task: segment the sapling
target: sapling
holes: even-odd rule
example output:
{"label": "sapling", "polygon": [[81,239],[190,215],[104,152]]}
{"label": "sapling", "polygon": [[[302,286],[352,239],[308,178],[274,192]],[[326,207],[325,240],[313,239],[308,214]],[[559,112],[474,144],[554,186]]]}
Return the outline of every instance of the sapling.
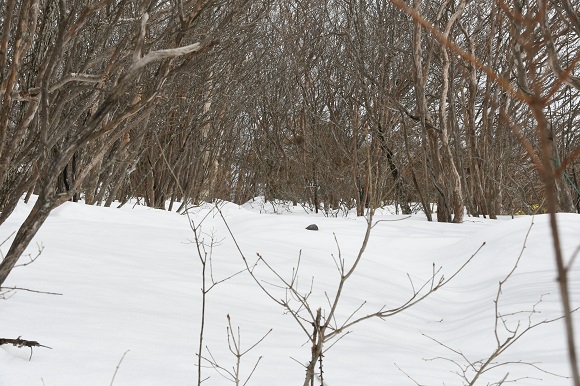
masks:
{"label": "sapling", "polygon": [[[314,386],[317,365],[321,370],[324,353],[329,349],[342,337],[348,333],[348,329],[366,320],[373,319],[384,319],[402,312],[422,301],[449,282],[472,260],[485,244],[481,245],[470,258],[447,279],[441,273],[441,268],[433,268],[432,275],[417,288],[408,275],[411,285],[411,294],[406,302],[394,308],[388,308],[384,306],[378,310],[365,315],[359,315],[364,303],[353,312],[345,319],[339,322],[336,315],[348,280],[354,275],[357,267],[361,261],[367,246],[374,225],[373,218],[373,211],[369,210],[366,219],[366,229],[364,237],[358,252],[351,264],[347,264],[335,236],[338,252],[338,256],[334,259],[339,276],[337,286],[332,297],[325,292],[325,296],[328,302],[328,307],[324,310],[320,307],[316,308],[309,302],[313,291],[312,282],[308,291],[302,291],[298,284],[301,258],[301,254],[289,280],[285,278],[266,259],[259,254],[256,262],[251,265],[240,246],[223,213],[217,209],[243,261],[247,271],[258,287],[275,303],[282,307],[289,316],[295,321],[306,336],[310,345],[310,358],[304,366],[306,373],[303,386]],[[285,298],[279,298],[268,289],[255,273],[255,268],[260,264],[264,265],[277,281],[276,287],[283,288],[286,294]],[[323,384],[322,371],[317,375]]]}
{"label": "sapling", "polygon": [[207,346],[206,348],[209,354],[209,358],[205,357],[202,358],[214,369],[222,376],[233,383],[237,386],[244,386],[248,383],[262,359],[261,355],[255,363],[251,371],[244,382],[242,384],[241,369],[242,358],[260,344],[272,331],[272,328],[267,332],[258,340],[248,348],[243,351],[242,347],[240,327],[237,327],[237,334],[234,334],[234,329],[232,326],[230,315],[228,313],[227,318],[228,325],[227,329],[227,336],[228,348],[230,352],[235,358],[234,366],[230,370],[220,364],[220,363],[213,355]]}

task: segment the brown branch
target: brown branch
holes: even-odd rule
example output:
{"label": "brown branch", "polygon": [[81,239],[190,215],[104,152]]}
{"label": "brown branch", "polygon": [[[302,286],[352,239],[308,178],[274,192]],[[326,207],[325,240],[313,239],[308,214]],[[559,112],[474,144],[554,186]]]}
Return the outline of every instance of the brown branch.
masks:
{"label": "brown branch", "polygon": [[[73,82],[96,83],[100,83],[103,79],[103,75],[98,75],[79,73],[71,73],[50,87],[48,91],[50,93],[52,93],[59,89],[68,83]],[[26,92],[33,97],[37,97],[38,94],[33,94],[37,89],[30,89]]]}
{"label": "brown branch", "polygon": [[44,347],[49,349],[53,349],[52,348],[38,343],[37,341],[33,341],[22,339],[19,337],[15,339],[5,338],[0,338],[0,345],[8,344],[12,344],[12,345],[20,348],[25,346],[28,347]]}
{"label": "brown branch", "polygon": [[427,20],[418,12],[400,0],[390,0],[392,4],[408,15],[417,23],[430,32],[437,41],[444,47],[448,48],[456,54],[463,60],[471,64],[476,68],[482,71],[491,79],[497,82],[499,86],[515,98],[524,102],[529,103],[531,99],[526,94],[513,88],[509,81],[496,73],[495,71],[483,63],[475,56],[467,52],[455,43],[445,37],[446,36]]}
{"label": "brown branch", "polygon": [[555,173],[555,178],[559,178],[564,172],[567,167],[577,158],[580,156],[580,147],[576,147],[572,152],[561,164],[556,170]]}
{"label": "brown branch", "polygon": [[41,344],[36,341],[32,341],[23,339],[22,340],[20,336],[18,338],[14,339],[4,338],[0,338],[0,345],[9,344],[19,348],[24,347],[29,347],[31,350],[31,354],[29,360],[30,361],[32,357],[32,348],[35,347],[42,347],[50,349],[52,349],[52,348]]}

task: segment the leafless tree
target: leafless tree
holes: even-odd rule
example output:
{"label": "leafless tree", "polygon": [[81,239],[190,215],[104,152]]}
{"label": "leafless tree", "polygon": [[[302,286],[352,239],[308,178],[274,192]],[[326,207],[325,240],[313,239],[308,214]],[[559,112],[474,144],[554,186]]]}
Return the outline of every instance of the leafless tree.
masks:
{"label": "leafless tree", "polygon": [[211,50],[238,20],[239,15],[252,5],[248,0],[220,3],[209,1],[147,2],[80,1],[71,3],[34,0],[2,2],[4,18],[0,47],[2,103],[0,107],[0,181],[2,190],[0,223],[5,222],[24,192],[33,191],[38,197],[33,209],[17,233],[0,267],[0,285],[4,282],[12,268],[52,209],[78,194],[89,182],[89,202],[100,201],[103,196],[99,190],[112,184],[113,190],[119,189],[110,178],[125,178],[134,161],[137,151],[129,145],[133,139],[139,145],[149,129],[154,129],[149,122],[155,109],[170,93],[165,85],[181,72],[190,70],[197,57]]}
{"label": "leafless tree", "polygon": [[[565,265],[561,248],[556,214],[568,200],[562,196],[559,186],[562,167],[557,168],[554,131],[549,118],[551,109],[559,104],[557,96],[567,87],[574,86],[574,79],[571,75],[580,58],[580,53],[576,52],[568,60],[565,71],[559,73],[553,52],[545,18],[556,13],[557,9],[549,9],[546,3],[532,3],[515,1],[510,8],[504,1],[497,3],[509,26],[510,47],[514,60],[514,78],[507,78],[490,67],[480,58],[463,49],[426,19],[418,8],[412,8],[398,0],[391,0],[396,6],[413,18],[414,22],[427,29],[440,45],[452,51],[461,58],[475,67],[519,104],[522,113],[510,116],[497,100],[490,98],[500,113],[502,118],[525,151],[542,183],[546,209],[550,216],[553,246],[565,324],[571,372],[574,385],[580,385],[580,378],[574,338],[573,318],[568,286],[568,273],[569,267]],[[561,164],[568,165],[577,157],[578,151],[572,151]],[[546,56],[551,64],[546,66]]]}

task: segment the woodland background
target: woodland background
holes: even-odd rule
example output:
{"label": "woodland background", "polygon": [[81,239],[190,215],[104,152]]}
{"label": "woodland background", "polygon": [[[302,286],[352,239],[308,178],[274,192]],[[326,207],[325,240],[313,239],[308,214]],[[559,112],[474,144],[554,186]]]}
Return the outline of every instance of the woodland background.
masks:
{"label": "woodland background", "polygon": [[12,266],[52,210],[67,200],[107,206],[137,198],[150,207],[182,210],[191,204],[219,199],[242,203],[258,195],[291,201],[334,216],[355,207],[361,216],[365,208],[394,203],[403,214],[421,209],[430,221],[463,222],[463,217],[550,211],[548,192],[554,193],[554,211],[580,212],[579,169],[579,64],[580,21],[578,2],[454,0],[405,3],[399,0],[264,0],[84,1],[0,0],[0,225],[9,217],[21,197],[38,194],[37,202],[11,246],[2,266]]}

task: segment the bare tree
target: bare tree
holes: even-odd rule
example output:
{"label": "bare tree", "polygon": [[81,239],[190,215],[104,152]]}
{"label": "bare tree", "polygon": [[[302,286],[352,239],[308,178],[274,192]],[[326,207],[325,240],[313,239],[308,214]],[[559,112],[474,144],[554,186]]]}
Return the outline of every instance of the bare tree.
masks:
{"label": "bare tree", "polygon": [[[427,29],[436,40],[444,47],[451,50],[465,61],[475,66],[513,98],[521,103],[521,108],[525,109],[531,117],[533,130],[528,133],[524,131],[530,121],[520,115],[510,117],[503,106],[499,105],[497,100],[493,100],[506,123],[524,149],[542,181],[546,208],[550,216],[553,246],[565,324],[572,378],[575,385],[580,385],[580,378],[574,340],[573,318],[568,286],[568,268],[564,263],[560,242],[556,213],[561,200],[558,196],[558,175],[554,167],[553,131],[550,125],[548,113],[560,89],[571,80],[556,73],[543,71],[545,67],[543,60],[550,50],[537,35],[543,30],[537,26],[548,13],[545,4],[524,4],[516,1],[512,9],[502,2],[498,5],[511,25],[510,34],[516,69],[515,83],[499,74],[478,58],[461,48],[447,36],[426,20],[418,9],[414,9],[399,0],[390,0],[399,8],[413,18],[414,22]],[[577,157],[576,152],[572,152],[563,164],[567,164]],[[575,67],[579,53],[569,63]],[[572,66],[567,72],[574,71]],[[536,142],[536,148],[532,142]]]}
{"label": "bare tree", "polygon": [[[8,217],[24,192],[33,188],[38,197],[34,207],[18,232],[0,267],[0,285],[4,282],[17,260],[52,210],[82,190],[83,184],[97,166],[102,168],[102,181],[107,185],[114,166],[114,159],[123,153],[132,138],[138,138],[144,133],[131,135],[147,125],[151,112],[167,94],[166,82],[191,63],[196,54],[211,49],[241,11],[248,7],[250,1],[236,1],[215,5],[211,2],[179,2],[173,5],[163,2],[136,3],[132,2],[113,3],[109,1],[64,3],[21,1],[2,3],[7,12],[1,39],[0,60],[7,64],[2,76],[2,104],[0,108],[0,135],[3,139],[0,151],[0,174],[3,192],[0,224]],[[194,42],[192,36],[205,17],[213,24],[202,39]],[[59,178],[64,178],[65,191],[57,190]],[[12,25],[11,20],[19,20],[18,26]],[[23,57],[30,61],[24,66]]]}

